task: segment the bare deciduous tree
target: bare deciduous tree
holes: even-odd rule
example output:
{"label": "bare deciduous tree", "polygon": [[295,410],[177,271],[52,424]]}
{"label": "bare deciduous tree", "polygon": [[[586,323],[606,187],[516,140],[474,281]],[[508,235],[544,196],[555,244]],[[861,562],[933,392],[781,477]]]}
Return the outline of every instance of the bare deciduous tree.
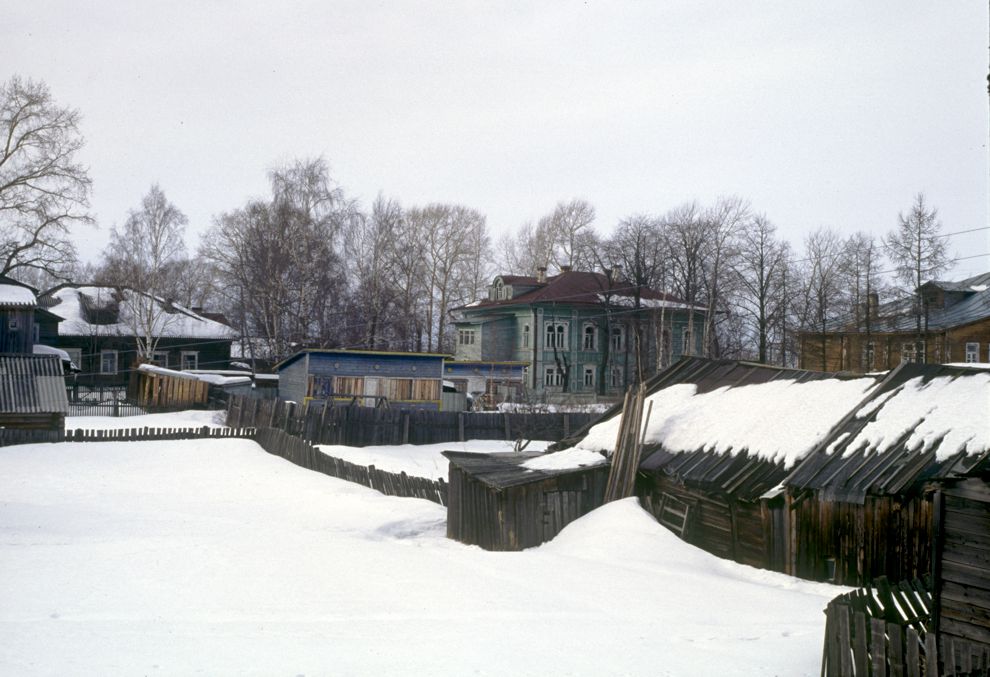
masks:
{"label": "bare deciduous tree", "polygon": [[927,304],[921,293],[921,286],[925,281],[934,279],[949,268],[951,263],[948,253],[946,240],[941,234],[942,226],[936,209],[928,207],[923,193],[919,193],[909,212],[898,214],[898,227],[884,238],[884,246],[889,259],[895,267],[897,279],[901,282],[904,293],[914,297],[913,311],[916,321],[916,353],[921,361],[925,360],[924,338],[927,331]]}
{"label": "bare deciduous tree", "polygon": [[76,157],[84,142],[79,130],[80,115],[77,110],[57,105],[45,83],[15,76],[0,86],[0,274],[17,274],[19,270],[32,269],[45,271],[57,279],[67,279],[75,259],[75,249],[66,237],[72,224],[93,222],[87,211],[91,182],[86,169]]}
{"label": "bare deciduous tree", "polygon": [[168,200],[158,184],[154,184],[143,198],[140,209],[130,211],[122,228],[112,228],[110,241],[104,255],[106,263],[102,277],[115,286],[131,288],[139,293],[125,293],[121,303],[127,309],[124,315],[136,336],[138,357],[151,361],[159,339],[178,316],[167,312],[168,267],[183,258],[185,253],[184,230],[188,220],[184,214]]}

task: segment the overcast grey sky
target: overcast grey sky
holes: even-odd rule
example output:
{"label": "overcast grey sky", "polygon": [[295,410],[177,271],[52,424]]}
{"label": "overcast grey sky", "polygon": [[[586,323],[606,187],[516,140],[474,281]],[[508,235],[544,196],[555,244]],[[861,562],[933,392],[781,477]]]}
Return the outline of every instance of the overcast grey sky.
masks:
{"label": "overcast grey sky", "polygon": [[[366,207],[380,190],[408,206],[435,201],[460,202],[481,211],[496,234],[538,219],[560,200],[583,197],[598,209],[597,227],[607,233],[623,215],[663,212],[687,200],[739,194],[771,219],[799,249],[805,234],[824,224],[845,233],[889,230],[919,190],[938,208],[947,233],[988,225],[988,8],[986,0],[867,2],[406,2],[7,2],[0,28],[0,78],[16,73],[47,82],[58,101],[81,109],[87,145],[83,157],[94,181],[93,208],[101,228],[77,235],[83,258],[95,259],[108,235],[155,181],[190,218],[190,245],[216,215],[267,193],[266,168],[294,157],[324,155],[341,186]],[[988,230],[952,238],[951,250],[965,256],[990,253]],[[960,262],[954,278],[990,269],[990,256]]]}

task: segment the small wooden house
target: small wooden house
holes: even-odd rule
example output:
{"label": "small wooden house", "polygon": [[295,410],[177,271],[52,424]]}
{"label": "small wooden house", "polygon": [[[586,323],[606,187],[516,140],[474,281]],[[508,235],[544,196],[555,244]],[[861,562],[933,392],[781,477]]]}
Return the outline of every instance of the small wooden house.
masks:
{"label": "small wooden house", "polygon": [[609,466],[604,463],[560,469],[542,469],[527,467],[527,463],[543,456],[534,453],[479,454],[447,451],[443,454],[450,460],[449,471],[447,533],[449,538],[495,551],[514,551],[536,546],[553,538],[563,527],[602,504]]}
{"label": "small wooden house", "polygon": [[0,444],[49,441],[58,441],[64,435],[64,423],[68,407],[61,361],[56,355],[10,354],[0,354]]}
{"label": "small wooden house", "polygon": [[857,404],[818,446],[797,465],[784,482],[792,533],[788,572],[804,578],[859,585],[884,575],[893,581],[919,578],[932,571],[933,522],[933,492],[938,479],[948,476],[970,456],[987,451],[990,444],[990,371],[949,366],[904,363],[894,370],[863,401]]}
{"label": "small wooden house", "polygon": [[341,403],[352,402],[365,406],[382,406],[439,410],[441,406],[441,399],[444,355],[440,354],[350,350],[311,349],[299,352],[275,366],[279,377],[279,397],[284,400],[302,403],[312,400],[334,400]]}

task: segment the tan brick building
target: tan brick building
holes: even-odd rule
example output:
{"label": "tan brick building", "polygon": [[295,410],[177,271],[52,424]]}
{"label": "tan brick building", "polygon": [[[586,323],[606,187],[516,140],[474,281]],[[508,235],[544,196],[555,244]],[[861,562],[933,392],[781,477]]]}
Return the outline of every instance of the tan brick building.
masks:
{"label": "tan brick building", "polygon": [[951,363],[990,362],[990,272],[957,282],[931,281],[921,287],[921,334],[917,329],[918,320],[913,299],[882,304],[873,302],[850,317],[832,322],[827,332],[803,332],[799,334],[801,368],[828,371],[846,370],[860,372],[891,369],[902,362]]}

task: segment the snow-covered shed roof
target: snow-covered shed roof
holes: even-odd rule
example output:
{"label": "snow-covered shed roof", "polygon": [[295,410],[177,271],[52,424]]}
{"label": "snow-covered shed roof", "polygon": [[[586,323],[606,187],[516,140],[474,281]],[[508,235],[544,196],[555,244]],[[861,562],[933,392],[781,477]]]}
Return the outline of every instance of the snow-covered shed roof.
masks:
{"label": "snow-covered shed roof", "polygon": [[789,487],[819,489],[836,499],[860,502],[870,493],[898,494],[916,486],[919,481],[966,474],[979,467],[990,469],[990,370],[942,365],[921,365],[905,363],[893,370],[867,400],[852,410],[828,437],[794,469],[785,482]]}
{"label": "snow-covered shed roof", "polygon": [[235,331],[228,326],[202,316],[183,306],[168,303],[164,300],[136,290],[94,286],[70,287],[55,290],[48,299],[47,309],[64,319],[59,328],[59,335],[66,336],[134,336],[136,323],[132,321],[133,313],[128,301],[134,294],[142,296],[142,301],[153,303],[156,310],[155,335],[159,337],[228,340],[235,338]]}
{"label": "snow-covered shed roof", "polygon": [[[746,499],[755,498],[780,482],[791,467],[812,450],[848,412],[882,381],[878,376],[849,377],[845,375],[782,368],[736,361],[686,357],[647,382],[648,403],[653,403],[645,434],[641,470],[663,472]],[[588,429],[576,445],[582,449],[613,451],[616,441],[622,406],[605,413],[598,423]]]}
{"label": "snow-covered shed roof", "polygon": [[7,307],[13,307],[32,308],[37,306],[37,300],[32,290],[25,286],[4,282],[0,282],[0,306]]}
{"label": "snow-covered shed roof", "polygon": [[[446,451],[442,452],[452,465],[469,475],[474,479],[494,489],[499,490],[545,480],[561,475],[589,470],[604,463],[604,458],[596,454],[581,455],[578,449],[554,454],[544,454],[535,452],[480,454],[468,452]],[[560,463],[546,462],[552,457],[566,458],[566,462]]]}

